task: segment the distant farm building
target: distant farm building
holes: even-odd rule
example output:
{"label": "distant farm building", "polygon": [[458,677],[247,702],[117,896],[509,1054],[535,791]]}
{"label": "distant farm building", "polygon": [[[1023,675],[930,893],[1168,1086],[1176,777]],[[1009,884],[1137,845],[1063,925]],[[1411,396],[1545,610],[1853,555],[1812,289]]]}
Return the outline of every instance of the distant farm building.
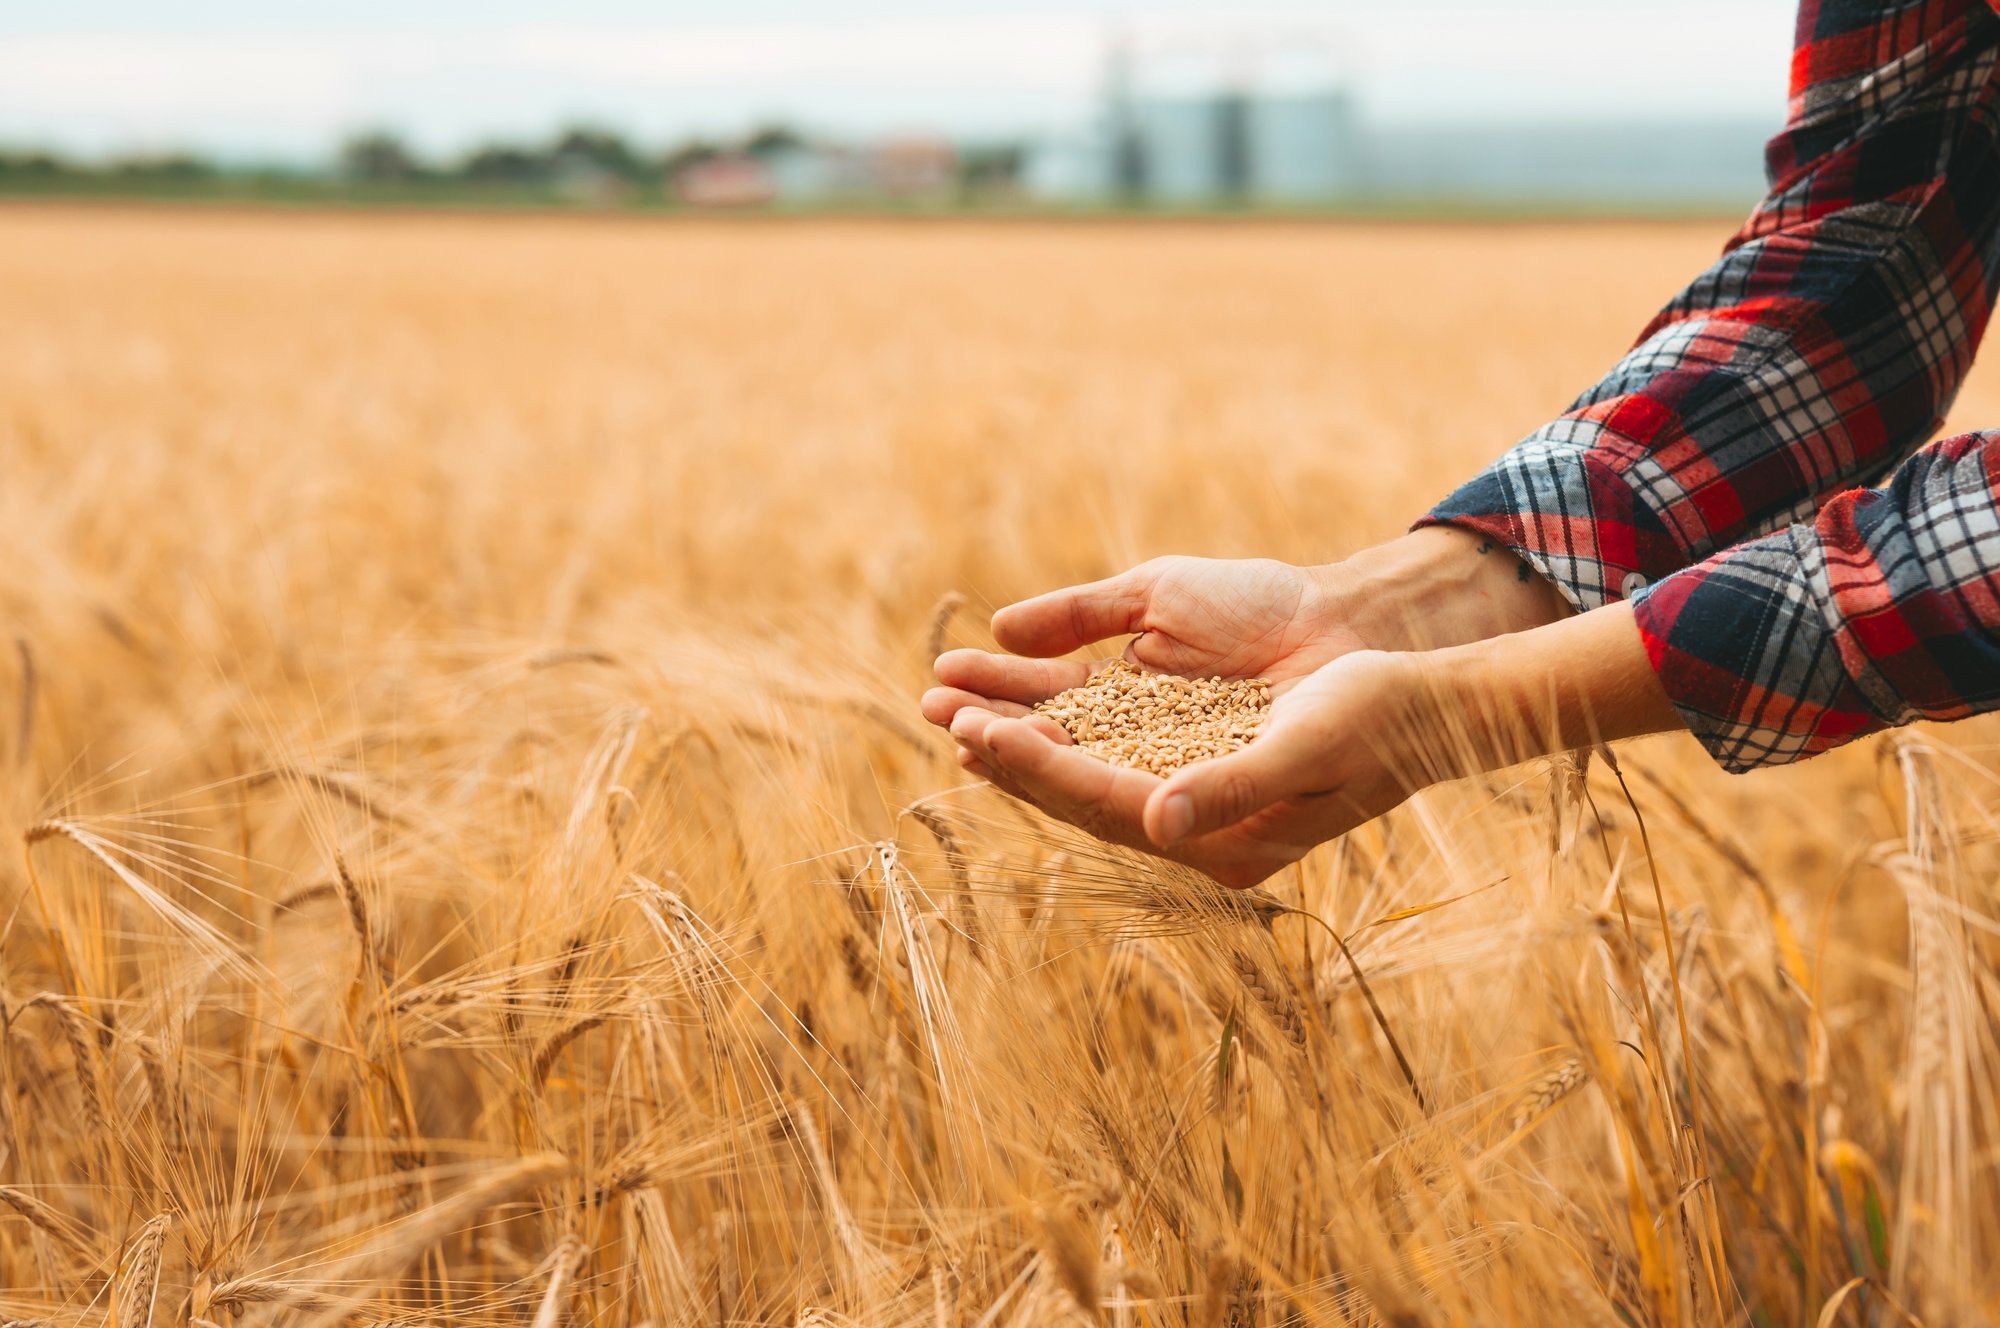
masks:
{"label": "distant farm building", "polygon": [[924,136],[891,139],[875,147],[870,154],[870,169],[875,189],[882,195],[899,198],[934,197],[948,193],[954,186],[957,176],[957,154],[951,143],[941,138]]}
{"label": "distant farm building", "polygon": [[1028,155],[1023,178],[1029,190],[1046,198],[1198,206],[1222,203],[1309,204],[1334,200],[1355,191],[1360,177],[1358,116],[1353,98],[1343,90],[1330,57],[1307,61],[1303,78],[1295,67],[1268,86],[1260,85],[1239,60],[1224,74],[1199,50],[1194,66],[1212,66],[1190,78],[1188,51],[1152,51],[1143,69],[1130,46],[1116,45],[1111,51],[1098,123],[1082,134],[1038,143]]}
{"label": "distant farm building", "polygon": [[1044,197],[1189,206],[1221,203],[1306,204],[1331,201],[1353,192],[1362,181],[1360,141],[1352,100],[1337,91],[1275,96],[1242,93],[1136,98],[1094,133],[1039,143],[1030,152],[1023,176],[1029,190]]}
{"label": "distant farm building", "polygon": [[771,168],[758,158],[744,154],[728,153],[696,160],[682,167],[673,179],[675,198],[686,206],[708,208],[742,208],[767,206],[777,198],[777,185]]}
{"label": "distant farm building", "polygon": [[1048,201],[1083,205],[1308,207],[1374,198],[1404,204],[1732,208],[1747,205],[1762,193],[1763,140],[1774,126],[1756,119],[1603,120],[1538,123],[1451,121],[1382,122],[1365,119],[1352,89],[1344,43],[1334,31],[1279,33],[1225,24],[1204,36],[1111,43],[1097,112],[1087,125],[1031,143],[1022,162],[1021,183],[1028,194]]}
{"label": "distant farm building", "polygon": [[867,178],[862,153],[842,147],[800,143],[758,154],[772,175],[777,199],[780,203],[809,204],[865,194]]}
{"label": "distant farm building", "polygon": [[755,169],[698,182],[723,196],[715,205],[743,206],[774,202],[787,205],[862,203],[885,199],[926,199],[948,197],[957,186],[959,165],[956,149],[944,138],[908,135],[861,148],[817,142],[796,142],[727,158],[715,158],[700,165],[713,168],[718,162],[747,163]]}

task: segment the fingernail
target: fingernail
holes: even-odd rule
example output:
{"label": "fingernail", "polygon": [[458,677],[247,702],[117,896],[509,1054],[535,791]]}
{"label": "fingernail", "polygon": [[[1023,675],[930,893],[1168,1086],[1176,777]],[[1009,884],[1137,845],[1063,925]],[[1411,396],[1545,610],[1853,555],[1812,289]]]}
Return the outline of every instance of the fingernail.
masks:
{"label": "fingernail", "polygon": [[1162,806],[1161,825],[1164,836],[1163,842],[1169,844],[1176,842],[1183,838],[1192,830],[1195,819],[1195,808],[1191,796],[1185,793],[1174,793],[1167,796]]}

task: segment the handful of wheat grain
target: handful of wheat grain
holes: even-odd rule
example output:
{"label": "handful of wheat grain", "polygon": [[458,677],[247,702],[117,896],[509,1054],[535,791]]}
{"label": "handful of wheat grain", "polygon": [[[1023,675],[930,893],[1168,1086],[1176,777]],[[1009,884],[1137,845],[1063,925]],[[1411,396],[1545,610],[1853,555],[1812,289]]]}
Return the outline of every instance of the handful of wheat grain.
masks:
{"label": "handful of wheat grain", "polygon": [[1082,749],[1112,764],[1136,768],[1163,776],[1188,764],[1239,750],[1256,738],[1270,712],[1270,684],[1262,679],[1185,678],[1176,675],[1147,673],[1120,659],[1112,662],[1083,685],[1065,690],[1034,708],[1061,726]]}

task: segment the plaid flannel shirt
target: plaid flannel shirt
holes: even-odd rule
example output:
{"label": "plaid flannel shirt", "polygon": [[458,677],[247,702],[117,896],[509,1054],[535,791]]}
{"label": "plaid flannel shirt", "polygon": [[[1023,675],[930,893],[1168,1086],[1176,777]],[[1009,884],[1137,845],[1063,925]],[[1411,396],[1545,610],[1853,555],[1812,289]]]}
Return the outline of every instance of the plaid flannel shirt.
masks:
{"label": "plaid flannel shirt", "polygon": [[1912,454],[1941,424],[1987,323],[2000,268],[2000,20],[1984,0],[1802,0],[1787,123],[1767,149],[1770,192],[1716,262],[1664,309],[1603,381],[1435,508],[1424,520],[1464,526],[1510,547],[1583,610],[1628,597],[1658,676],[1689,727],[1731,771],[1801,759],[1887,726],[2000,709],[2000,431],[1952,438]]}

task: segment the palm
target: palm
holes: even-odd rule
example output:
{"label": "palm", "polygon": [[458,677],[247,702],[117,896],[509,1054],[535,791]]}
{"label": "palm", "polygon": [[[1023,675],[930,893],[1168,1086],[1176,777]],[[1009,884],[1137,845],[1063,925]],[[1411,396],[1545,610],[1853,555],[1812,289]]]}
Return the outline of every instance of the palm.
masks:
{"label": "palm", "polygon": [[[953,736],[972,754],[975,770],[1005,790],[1103,839],[1184,862],[1233,887],[1252,885],[1304,856],[1312,847],[1396,806],[1409,792],[1404,763],[1389,756],[1397,735],[1413,725],[1410,686],[1394,656],[1354,651],[1298,680],[1276,700],[1264,735],[1246,753],[1205,764],[1214,772],[1235,762],[1238,774],[1223,780],[1210,799],[1216,818],[1206,832],[1185,835],[1147,817],[1166,781],[1148,772],[1112,764],[1078,753],[1058,728],[1039,720],[1009,724],[985,708],[969,708],[952,723]],[[1259,769],[1253,776],[1242,763],[1253,758]]]}
{"label": "palm", "polygon": [[[1408,723],[1401,711],[1406,692],[1380,653],[1347,652],[1347,657],[1302,679],[1274,704],[1268,735],[1284,743],[1289,752],[1316,756],[1288,769],[1300,791],[1280,796],[1244,814],[1227,827],[1196,836],[1176,846],[1171,855],[1232,886],[1251,885],[1304,856],[1311,848],[1395,807],[1411,792],[1403,771],[1381,761],[1379,749],[1391,733]],[[1157,852],[1148,840],[1133,845]],[[1355,741],[1361,734],[1372,734],[1372,740]]]}
{"label": "palm", "polygon": [[1301,569],[1271,560],[1217,561],[1186,558],[1163,560],[1150,590],[1138,634],[1125,651],[1132,662],[1152,670],[1188,675],[1267,678],[1279,684],[1299,678],[1341,653],[1362,644],[1335,626],[1318,621],[1314,609],[1315,588]]}
{"label": "palm", "polygon": [[1305,570],[1272,560],[1217,560],[1177,557],[1154,560],[1116,578],[1052,592],[1003,609],[993,619],[994,634],[1008,655],[966,649],[949,652],[936,662],[940,686],[924,697],[924,714],[944,726],[963,706],[977,706],[1005,716],[1020,716],[1036,703],[1086,680],[1092,667],[1083,661],[1057,658],[1109,638],[1131,635],[1124,655],[1142,668],[1185,675],[1270,678],[1281,690],[1337,656],[1362,647],[1365,642],[1323,610],[1319,590]]}

